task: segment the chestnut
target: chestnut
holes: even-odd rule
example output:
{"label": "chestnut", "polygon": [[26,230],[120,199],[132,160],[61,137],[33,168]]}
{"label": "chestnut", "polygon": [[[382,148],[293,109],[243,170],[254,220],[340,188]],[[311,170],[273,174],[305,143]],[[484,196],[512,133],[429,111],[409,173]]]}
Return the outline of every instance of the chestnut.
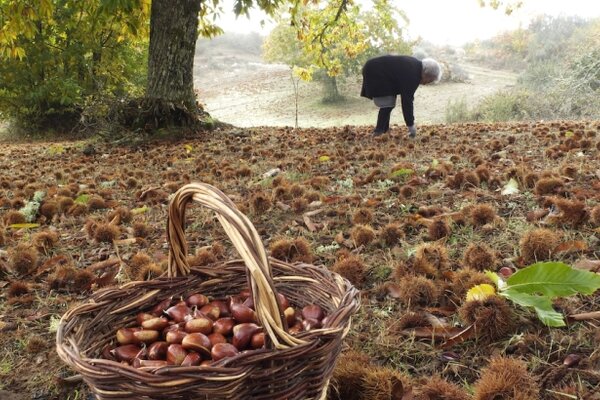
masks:
{"label": "chestnut", "polygon": [[141,323],[142,328],[152,330],[162,330],[168,326],[169,326],[169,321],[167,318],[163,317],[154,317],[146,320]]}
{"label": "chestnut", "polygon": [[226,301],[219,300],[215,300],[210,303],[210,304],[219,308],[219,317],[227,317],[231,316],[229,306]]}
{"label": "chestnut", "polygon": [[231,309],[231,314],[238,323],[242,323],[255,322],[256,318],[255,311],[248,307],[242,304],[232,304]]}
{"label": "chestnut", "polygon": [[184,326],[184,330],[188,333],[200,332],[206,335],[212,332],[213,328],[213,322],[210,318],[203,316],[191,319],[186,322]]}
{"label": "chestnut", "polygon": [[223,335],[228,335],[232,333],[233,327],[235,324],[234,318],[227,317],[225,318],[220,318],[214,322],[213,329],[214,333],[219,333]]}
{"label": "chestnut", "polygon": [[265,344],[265,333],[263,332],[260,332],[256,333],[251,337],[250,346],[252,349],[256,349],[263,348]]}
{"label": "chestnut", "polygon": [[138,325],[142,325],[143,322],[150,319],[155,318],[155,315],[150,313],[138,313],[136,316],[136,321]]}
{"label": "chestnut", "polygon": [[296,313],[294,309],[295,308],[289,307],[284,310],[284,315],[286,319],[286,321],[289,327],[293,326],[295,324],[296,320]]}
{"label": "chestnut", "polygon": [[167,343],[172,344],[179,344],[181,343],[183,339],[187,334],[185,331],[181,330],[171,330],[166,333],[165,339]]}
{"label": "chestnut", "polygon": [[200,365],[201,360],[202,362],[202,358],[199,353],[193,352],[189,352],[182,362],[181,365],[183,367],[196,366]]}
{"label": "chestnut", "polygon": [[250,297],[246,298],[242,304],[254,310],[255,308],[254,301],[251,295]]}
{"label": "chestnut", "polygon": [[253,323],[240,323],[242,324],[235,325],[233,329],[233,336],[232,343],[239,351],[243,350],[247,348],[250,342],[253,335],[260,330],[259,326]]}
{"label": "chestnut", "polygon": [[121,346],[114,348],[116,349],[111,350],[111,354],[119,361],[124,361],[129,363],[140,354],[141,350],[142,350],[139,346],[131,344]]}
{"label": "chestnut", "polygon": [[211,350],[211,356],[213,361],[218,361],[226,357],[231,357],[237,355],[239,352],[237,348],[233,345],[228,343],[219,343],[215,344]]}
{"label": "chestnut", "polygon": [[158,331],[154,330],[147,330],[143,329],[141,330],[137,330],[133,332],[134,340],[135,343],[146,343],[144,344],[152,343],[158,340],[160,335]]}
{"label": "chestnut", "polygon": [[313,304],[312,304],[305,306],[302,310],[302,315],[304,319],[312,319],[317,320],[319,321],[323,319],[325,315],[322,309],[319,305]]}
{"label": "chestnut", "polygon": [[204,295],[202,294],[196,293],[187,297],[185,301],[188,306],[191,307],[195,306],[196,307],[201,307],[205,305],[209,302],[208,298]]}
{"label": "chestnut", "polygon": [[134,330],[133,328],[120,328],[116,333],[116,338],[118,343],[122,345],[131,344],[135,342],[135,339],[133,334]]}
{"label": "chestnut", "polygon": [[222,334],[213,332],[207,336],[211,342],[213,346],[218,343],[226,343],[227,341],[226,337],[223,335]]}
{"label": "chestnut", "polygon": [[[204,306],[203,306],[198,310],[199,314],[205,315],[213,320],[217,320],[220,316],[220,311],[219,307],[214,305],[211,303]],[[196,316],[196,314],[193,315]]]}
{"label": "chestnut", "polygon": [[184,349],[198,352],[206,357],[210,357],[210,351],[212,344],[209,338],[205,335],[201,333],[197,332],[198,333],[190,333],[184,337],[181,344]]}
{"label": "chestnut", "polygon": [[167,309],[165,312],[172,320],[178,323],[185,321],[186,317],[191,314],[191,309],[185,304],[178,304]]}
{"label": "chestnut", "polygon": [[277,299],[278,303],[282,310],[284,310],[288,308],[290,306],[288,301],[287,299],[283,294],[277,293]]}
{"label": "chestnut", "polygon": [[154,315],[155,316],[161,316],[165,310],[169,308],[172,302],[172,298],[169,298],[162,301],[154,307],[151,309],[150,314]]}
{"label": "chestnut", "polygon": [[188,353],[181,344],[170,344],[167,350],[166,360],[169,365],[180,365],[186,357]]}
{"label": "chestnut", "polygon": [[302,323],[298,321],[294,325],[289,328],[288,333],[292,334],[290,335],[295,335],[300,333],[304,330],[303,325]]}
{"label": "chestnut", "polygon": [[304,330],[309,331],[313,329],[318,329],[322,327],[322,325],[320,321],[312,318],[307,318],[302,321],[302,325],[304,329]]}
{"label": "chestnut", "polygon": [[149,345],[147,349],[148,353],[148,359],[153,360],[165,360],[169,343],[162,341],[158,341]]}
{"label": "chestnut", "polygon": [[239,296],[233,295],[234,296],[230,296],[229,301],[229,308],[231,308],[231,305],[234,304],[239,304],[243,303],[243,299]]}

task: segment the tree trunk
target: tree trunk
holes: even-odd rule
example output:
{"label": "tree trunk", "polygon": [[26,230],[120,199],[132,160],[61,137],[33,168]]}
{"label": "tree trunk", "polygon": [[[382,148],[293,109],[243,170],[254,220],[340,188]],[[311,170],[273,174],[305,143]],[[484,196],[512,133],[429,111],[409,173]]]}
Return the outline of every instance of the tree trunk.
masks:
{"label": "tree trunk", "polygon": [[324,79],[323,86],[324,90],[323,97],[323,103],[334,103],[340,101],[342,97],[339,92],[336,78],[326,75]]}
{"label": "tree trunk", "polygon": [[[155,117],[178,125],[186,124],[190,121],[182,121],[198,111],[193,86],[193,66],[196,42],[198,35],[198,16],[201,5],[201,0],[152,0],[151,9],[149,54],[148,59],[148,80],[144,102],[153,106]],[[170,113],[170,117],[163,114]]]}

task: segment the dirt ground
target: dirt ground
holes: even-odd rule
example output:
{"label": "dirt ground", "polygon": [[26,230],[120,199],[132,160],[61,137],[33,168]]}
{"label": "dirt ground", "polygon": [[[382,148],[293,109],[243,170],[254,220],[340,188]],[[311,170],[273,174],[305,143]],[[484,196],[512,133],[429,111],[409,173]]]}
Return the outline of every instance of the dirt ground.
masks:
{"label": "dirt ground", "polygon": [[[201,101],[212,116],[220,120],[240,127],[263,126],[294,126],[295,111],[293,87],[290,69],[286,65],[265,64],[253,58],[211,57],[208,62],[199,54],[196,59],[195,84]],[[417,90],[415,100],[415,115],[417,124],[440,123],[445,122],[445,112],[448,102],[464,98],[469,106],[476,104],[484,97],[511,86],[516,82],[516,75],[510,72],[493,70],[462,62],[461,66],[468,73],[470,80],[466,83],[444,83],[434,86],[422,86]],[[299,82],[299,100],[298,123],[299,127],[330,127],[350,125],[369,125],[375,122],[377,109],[370,100],[359,97],[361,78],[357,77],[340,84],[341,90],[347,101],[336,105],[321,104],[320,99],[320,86],[316,83]],[[402,114],[399,106],[392,115],[391,123],[403,126]]]}

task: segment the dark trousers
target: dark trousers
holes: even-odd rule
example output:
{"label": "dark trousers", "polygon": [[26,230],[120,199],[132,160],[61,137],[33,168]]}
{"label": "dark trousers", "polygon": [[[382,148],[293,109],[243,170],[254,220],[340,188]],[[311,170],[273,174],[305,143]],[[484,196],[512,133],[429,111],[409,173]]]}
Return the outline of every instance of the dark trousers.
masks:
{"label": "dark trousers", "polygon": [[377,124],[375,130],[375,131],[380,133],[384,133],[389,131],[389,125],[391,113],[394,107],[387,107],[383,108],[380,108],[378,113]]}

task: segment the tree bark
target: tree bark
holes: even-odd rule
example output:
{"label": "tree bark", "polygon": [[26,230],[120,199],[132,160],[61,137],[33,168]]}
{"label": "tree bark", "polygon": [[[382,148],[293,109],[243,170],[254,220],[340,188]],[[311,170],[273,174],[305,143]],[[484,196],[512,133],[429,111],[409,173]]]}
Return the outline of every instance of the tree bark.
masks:
{"label": "tree bark", "polygon": [[148,79],[145,99],[157,103],[167,104],[171,107],[182,108],[190,112],[196,112],[196,102],[193,85],[193,66],[196,42],[198,35],[198,16],[201,5],[201,0],[152,0],[151,9],[149,53],[148,60]]}
{"label": "tree bark", "polygon": [[323,102],[328,103],[334,103],[340,101],[342,97],[339,92],[337,84],[337,78],[326,75],[323,82],[324,88]]}

